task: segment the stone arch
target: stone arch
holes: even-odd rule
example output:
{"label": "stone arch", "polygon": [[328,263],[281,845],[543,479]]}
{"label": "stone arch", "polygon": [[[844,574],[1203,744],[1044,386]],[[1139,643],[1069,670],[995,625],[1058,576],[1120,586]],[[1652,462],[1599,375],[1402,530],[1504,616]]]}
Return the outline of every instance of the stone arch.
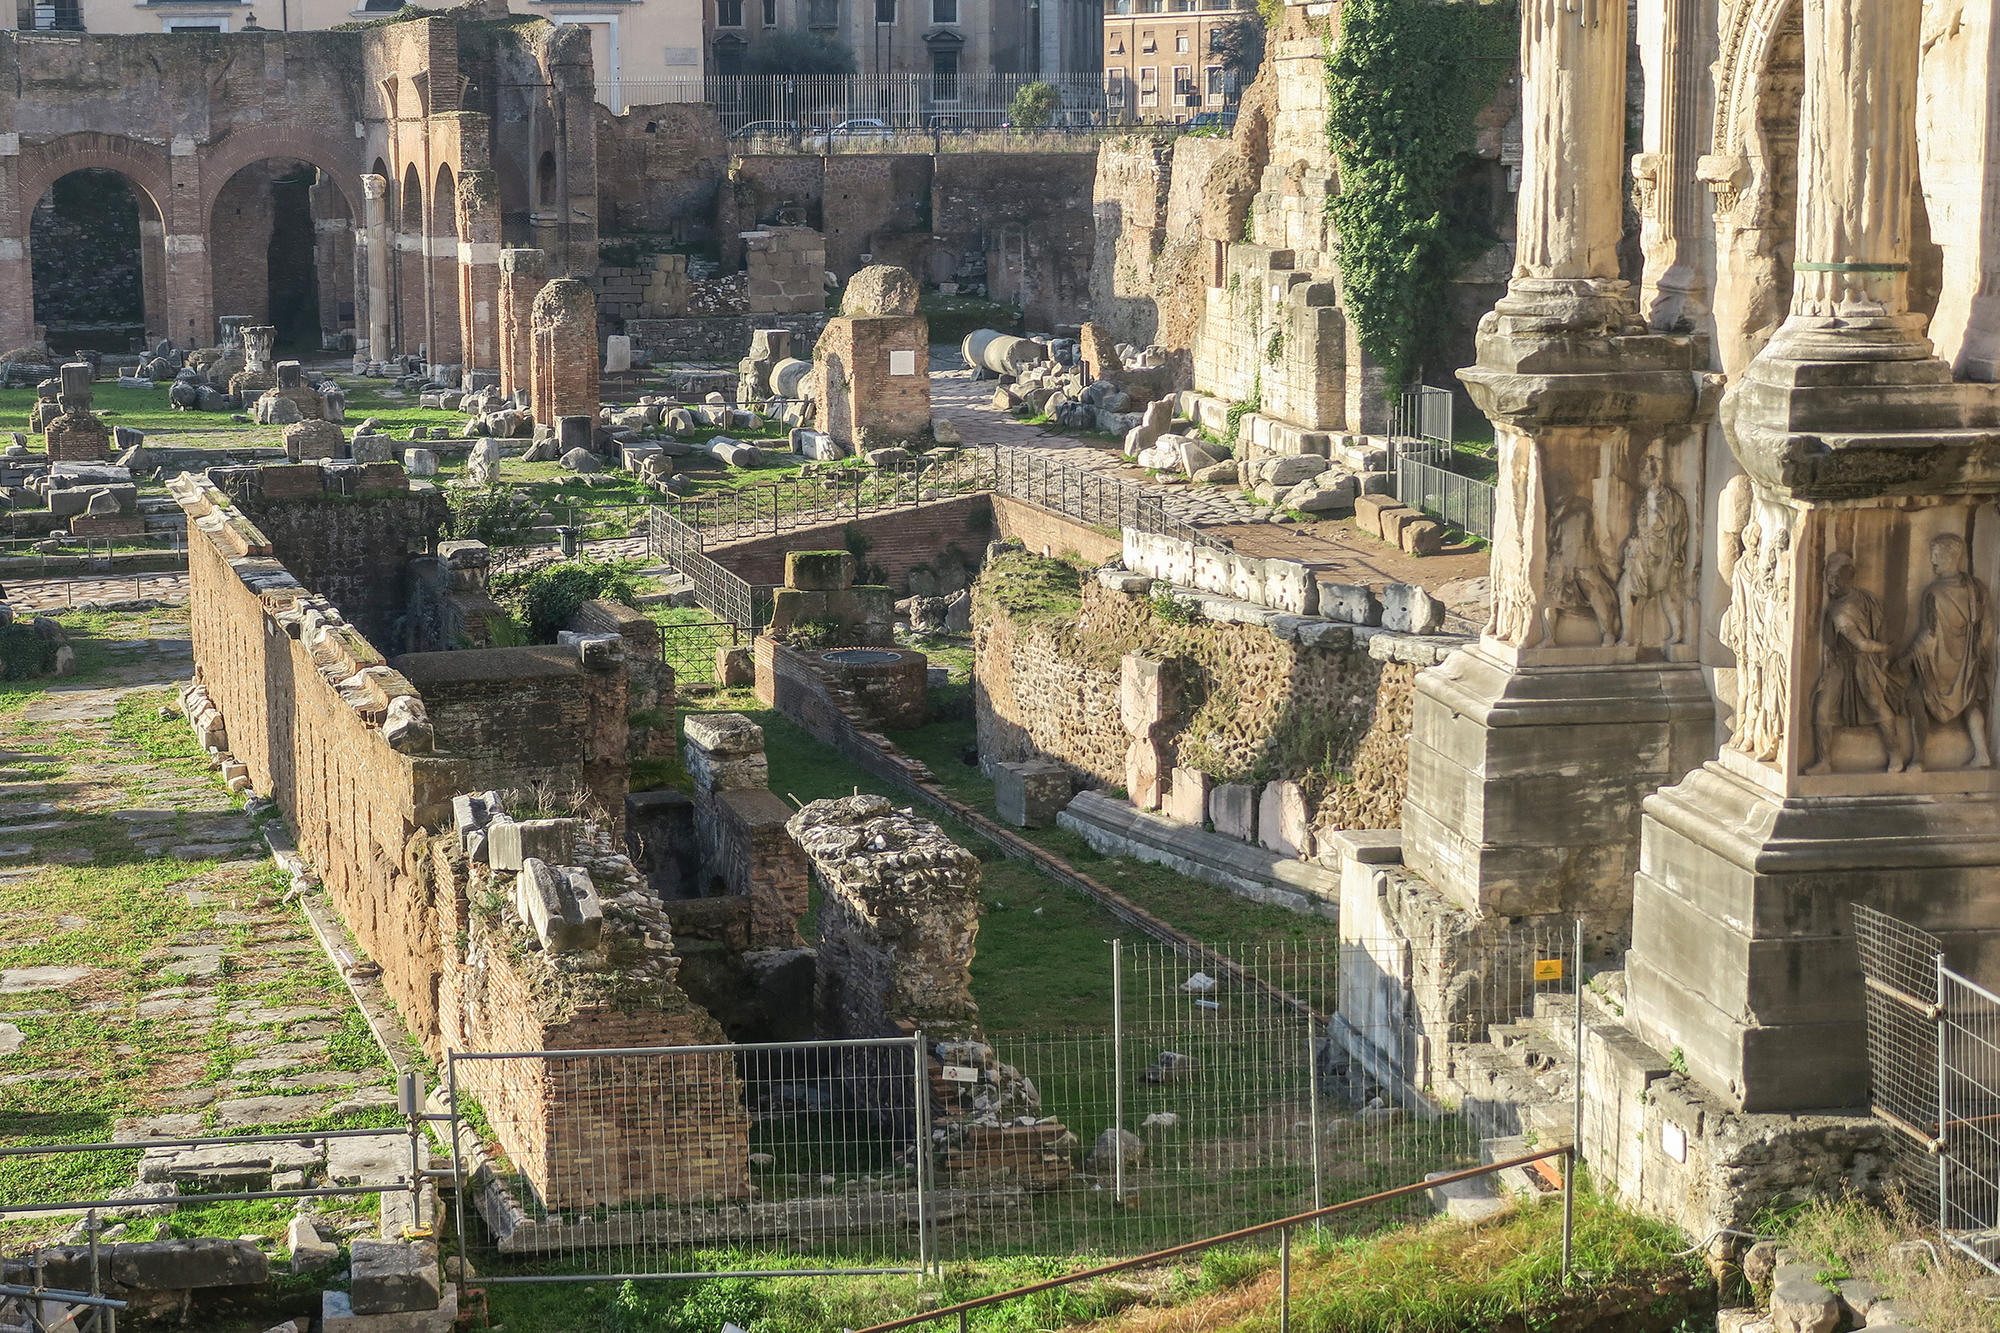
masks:
{"label": "stone arch", "polygon": [[1796,208],[1800,102],[1803,86],[1803,10],[1800,0],[1742,0],[1723,17],[1711,154],[1701,165],[1701,173],[1716,195],[1717,267],[1715,314],[1718,351],[1727,375],[1738,377],[1785,317],[1790,305]]}
{"label": "stone arch", "polygon": [[202,186],[202,219],[210,217],[221,190],[245,167],[269,159],[297,160],[313,166],[337,188],[351,218],[363,217],[363,201],[353,147],[312,128],[296,125],[279,125],[260,129],[255,133],[235,132],[205,150],[200,159]]}
{"label": "stone arch", "polygon": [[353,231],[356,220],[346,193],[327,169],[294,155],[275,154],[239,165],[227,179],[215,182],[204,230],[211,262],[212,307],[218,317],[232,314],[248,316],[253,323],[277,325],[277,340],[294,348],[318,350],[323,336],[351,326],[354,304]]}
{"label": "stone arch", "polygon": [[459,257],[460,228],[458,223],[456,176],[449,162],[439,164],[431,197],[428,234],[434,310],[431,326],[434,343],[430,358],[433,363],[448,364],[460,361],[462,338],[461,287]]}
{"label": "stone arch", "polygon": [[426,315],[427,272],[424,253],[425,214],[421,173],[415,162],[406,162],[399,177],[390,177],[395,205],[392,227],[394,234],[394,261],[392,274],[395,291],[396,326],[394,343],[403,352],[413,352],[429,340]]}
{"label": "stone arch", "polygon": [[[50,347],[63,354],[81,339],[81,328],[69,324],[76,316],[108,333],[107,318],[127,313],[137,316],[133,324],[148,341],[166,333],[164,227],[157,203],[140,183],[115,167],[81,165],[62,172],[26,199],[29,218],[20,235],[29,319],[48,330]],[[67,214],[56,194],[64,182],[78,178],[83,200],[92,200],[98,210],[81,218]],[[71,294],[81,298],[82,309],[58,297],[62,277],[81,276],[85,285]],[[128,274],[135,284],[136,310],[113,298],[126,295]],[[37,225],[42,204],[49,203],[48,231]],[[111,180],[123,189],[123,201],[104,191]],[[129,249],[121,243],[128,217],[131,225]],[[101,350],[125,351],[124,346],[99,342]]]}
{"label": "stone arch", "polygon": [[43,195],[60,177],[82,169],[108,169],[123,175],[151,205],[155,216],[165,219],[165,206],[172,196],[171,167],[166,146],[146,143],[116,135],[84,131],[22,148],[18,167],[19,233],[25,235],[34,210]]}

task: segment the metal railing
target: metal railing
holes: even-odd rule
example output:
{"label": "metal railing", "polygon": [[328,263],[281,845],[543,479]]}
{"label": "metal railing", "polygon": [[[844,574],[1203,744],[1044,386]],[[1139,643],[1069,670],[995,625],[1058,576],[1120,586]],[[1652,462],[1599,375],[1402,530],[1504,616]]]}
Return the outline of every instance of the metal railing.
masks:
{"label": "metal railing", "polygon": [[1449,457],[1449,445],[1421,451],[1397,452],[1394,472],[1397,500],[1422,511],[1463,532],[1489,540],[1493,538],[1496,486],[1445,469],[1426,459]]}
{"label": "metal railing", "polygon": [[1184,540],[1217,549],[1227,549],[1224,544],[1168,514],[1161,489],[1144,487],[1104,472],[1063,462],[1039,451],[990,445],[992,488],[997,493],[1038,505],[1089,526],[1139,531]]}
{"label": "metal railing", "polygon": [[[814,151],[882,151],[879,142],[909,132],[942,136],[984,131],[1054,134],[1101,131],[1150,124],[1172,125],[1204,112],[1219,113],[1236,105],[1241,91],[1227,75],[1221,92],[1206,92],[1206,82],[1177,94],[1168,86],[1147,90],[1114,72],[1073,74],[713,75],[699,80],[621,80],[607,90],[616,106],[704,102],[716,108],[725,132],[737,140],[779,140]],[[1044,83],[1056,90],[1055,106],[1042,124],[1015,124],[1014,101],[1021,88]],[[1156,105],[1140,105],[1142,91],[1151,91]]]}
{"label": "metal railing", "polygon": [[1948,966],[1940,939],[1866,905],[1854,904],[1853,919],[1863,976],[1872,1114],[1893,1129],[1905,1151],[1897,1154],[1906,1196],[1921,1213],[1934,1216],[1946,1245],[2000,1273],[2000,996]]}
{"label": "metal railing", "polygon": [[743,632],[754,633],[768,618],[771,589],[767,586],[750,584],[705,554],[703,532],[676,517],[666,506],[654,506],[648,525],[648,554],[690,582],[697,603]]}
{"label": "metal railing", "polygon": [[[852,1333],[887,1333],[955,1317],[961,1333],[967,1333],[969,1315],[976,1310],[1227,1245],[1240,1243],[1278,1232],[1280,1239],[1279,1330],[1288,1333],[1290,1327],[1291,1297],[1292,1239],[1294,1232],[1340,1214],[1556,1158],[1573,1165],[1575,1148],[1564,1146],[1430,1178],[1370,1195],[1122,1260],[857,1330]],[[1562,1227],[1563,1279],[1569,1280],[1574,1215],[1566,1208]]]}
{"label": "metal railing", "polygon": [[1402,394],[1391,409],[1389,434],[1394,437],[1423,439],[1450,446],[1455,440],[1454,399],[1449,390],[1420,384]]}

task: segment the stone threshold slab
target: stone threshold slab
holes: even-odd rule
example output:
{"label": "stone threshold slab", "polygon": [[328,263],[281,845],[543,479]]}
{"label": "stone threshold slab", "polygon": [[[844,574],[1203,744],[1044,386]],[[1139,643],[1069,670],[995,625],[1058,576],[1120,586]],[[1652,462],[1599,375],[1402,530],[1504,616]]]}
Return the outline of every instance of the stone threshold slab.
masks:
{"label": "stone threshold slab", "polygon": [[1337,918],[1340,889],[1340,874],[1326,868],[1140,810],[1126,801],[1088,790],[1077,795],[1058,816],[1058,824],[1079,834],[1097,851],[1164,865],[1181,873],[1219,885],[1246,899],[1287,908],[1305,915]]}

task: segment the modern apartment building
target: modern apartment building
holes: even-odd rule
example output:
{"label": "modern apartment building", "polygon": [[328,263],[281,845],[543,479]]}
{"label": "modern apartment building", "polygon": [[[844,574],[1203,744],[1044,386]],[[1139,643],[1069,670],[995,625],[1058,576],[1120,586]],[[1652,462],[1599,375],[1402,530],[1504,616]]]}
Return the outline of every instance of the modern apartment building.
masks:
{"label": "modern apartment building", "polygon": [[1111,110],[1142,120],[1186,120],[1204,111],[1217,111],[1234,104],[1239,91],[1213,43],[1218,31],[1255,18],[1253,0],[1104,0],[1102,18],[1105,95]]}
{"label": "modern apartment building", "polygon": [[993,74],[1056,75],[1094,73],[1099,69],[1100,24],[1095,0],[705,0],[710,74],[741,74],[758,46],[780,32],[809,33],[836,40],[854,53],[856,74],[865,77],[917,75],[942,79]]}

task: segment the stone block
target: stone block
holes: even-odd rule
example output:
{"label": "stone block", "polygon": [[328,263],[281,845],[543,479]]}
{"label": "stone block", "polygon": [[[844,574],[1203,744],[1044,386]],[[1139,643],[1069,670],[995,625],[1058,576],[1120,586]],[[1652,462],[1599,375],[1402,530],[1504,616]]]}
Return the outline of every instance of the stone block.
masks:
{"label": "stone block", "polygon": [[705,794],[719,792],[764,789],[768,787],[768,762],[763,752],[737,754],[719,753],[703,748],[691,739],[683,746],[683,761],[697,791]]}
{"label": "stone block", "polygon": [[349,446],[350,457],[358,463],[387,463],[395,460],[392,441],[385,435],[370,433],[357,433],[352,439]]}
{"label": "stone block", "polygon": [[792,432],[792,446],[794,452],[805,458],[816,461],[836,461],[847,457],[848,451],[846,447],[827,433],[800,427]]}
{"label": "stone block", "polygon": [[571,856],[578,824],[575,819],[537,819],[518,821],[496,815],[487,826],[489,863],[494,871],[516,872],[521,871],[528,859],[536,858],[555,863],[567,862]]}
{"label": "stone block", "polygon": [[1256,841],[1256,819],[1258,808],[1258,788],[1247,784],[1227,783],[1214,786],[1208,801],[1209,819],[1216,833],[1248,842]]}
{"label": "stone block", "polygon": [[294,1275],[320,1271],[330,1266],[338,1256],[338,1246],[322,1238],[309,1217],[301,1215],[294,1217],[288,1227],[287,1238],[291,1270]]}
{"label": "stone block", "polygon": [[356,1239],[350,1244],[351,1276],[349,1298],[354,1314],[392,1314],[436,1310],[441,1302],[442,1288],[435,1247],[427,1243],[410,1244],[392,1240]]}
{"label": "stone block", "polygon": [[1446,606],[1420,586],[1402,583],[1385,585],[1381,594],[1382,613],[1380,622],[1384,628],[1401,632],[1424,635],[1437,634],[1443,629]]}
{"label": "stone block", "polygon": [[994,774],[996,810],[1001,820],[1017,827],[1030,828],[1051,827],[1072,794],[1072,781],[1068,770],[1060,764],[1048,761],[1026,761],[997,764]]}
{"label": "stone block", "polygon": [[1401,507],[1400,502],[1390,495],[1384,494],[1364,493],[1356,497],[1354,520],[1357,529],[1377,537],[1383,536],[1382,515],[1384,511]]}
{"label": "stone block", "polygon": [[1259,841],[1266,848],[1284,855],[1310,860],[1312,853],[1313,836],[1310,825],[1310,816],[1303,789],[1295,781],[1281,780],[1268,783],[1259,797],[1257,817]]}
{"label": "stone block", "polygon": [[553,866],[538,858],[528,857],[515,881],[515,905],[523,920],[530,926],[549,953],[575,953],[593,951],[601,941],[603,922],[602,907],[587,870],[573,866]]}
{"label": "stone block", "polygon": [[296,420],[282,431],[283,445],[288,459],[295,462],[342,458],[346,456],[348,448],[344,434],[337,425],[321,420]]}
{"label": "stone block", "polygon": [[749,646],[738,646],[716,648],[714,673],[717,684],[724,688],[742,688],[754,684],[754,652]]}
{"label": "stone block", "polygon": [[1166,669],[1163,663],[1127,653],[1121,661],[1120,694],[1120,720],[1125,730],[1132,735],[1150,738],[1152,729],[1164,723],[1172,711]]}
{"label": "stone block", "polygon": [[761,728],[740,713],[689,714],[684,721],[684,735],[689,744],[718,755],[764,754],[765,744]]}
{"label": "stone block", "polygon": [[1134,806],[1141,810],[1156,811],[1162,806],[1161,774],[1163,766],[1159,746],[1150,739],[1142,737],[1135,740],[1128,749],[1125,766],[1126,786],[1129,798]]}
{"label": "stone block", "polygon": [[787,553],[785,560],[785,583],[787,587],[807,591],[840,591],[854,586],[857,571],[855,557],[847,551],[796,551]]}
{"label": "stone block", "polygon": [[663,456],[663,452],[659,444],[625,444],[620,451],[620,460],[623,470],[636,474],[643,470],[646,460]]}
{"label": "stone block", "polygon": [[1319,585],[1319,615],[1344,624],[1373,626],[1381,624],[1383,610],[1381,601],[1370,586],[1323,581]]}
{"label": "stone block", "polygon": [[1430,518],[1420,518],[1403,524],[1399,533],[1399,544],[1406,553],[1418,556],[1434,556],[1442,550],[1445,532],[1443,525]]}
{"label": "stone block", "polygon": [[426,449],[406,449],[402,456],[403,464],[408,475],[418,477],[436,476],[439,469],[437,456],[433,451]]}
{"label": "stone block", "polygon": [[1164,812],[1170,820],[1199,828],[1206,822],[1210,782],[1208,775],[1198,770],[1176,766],[1172,771],[1171,787],[1166,797]]}

